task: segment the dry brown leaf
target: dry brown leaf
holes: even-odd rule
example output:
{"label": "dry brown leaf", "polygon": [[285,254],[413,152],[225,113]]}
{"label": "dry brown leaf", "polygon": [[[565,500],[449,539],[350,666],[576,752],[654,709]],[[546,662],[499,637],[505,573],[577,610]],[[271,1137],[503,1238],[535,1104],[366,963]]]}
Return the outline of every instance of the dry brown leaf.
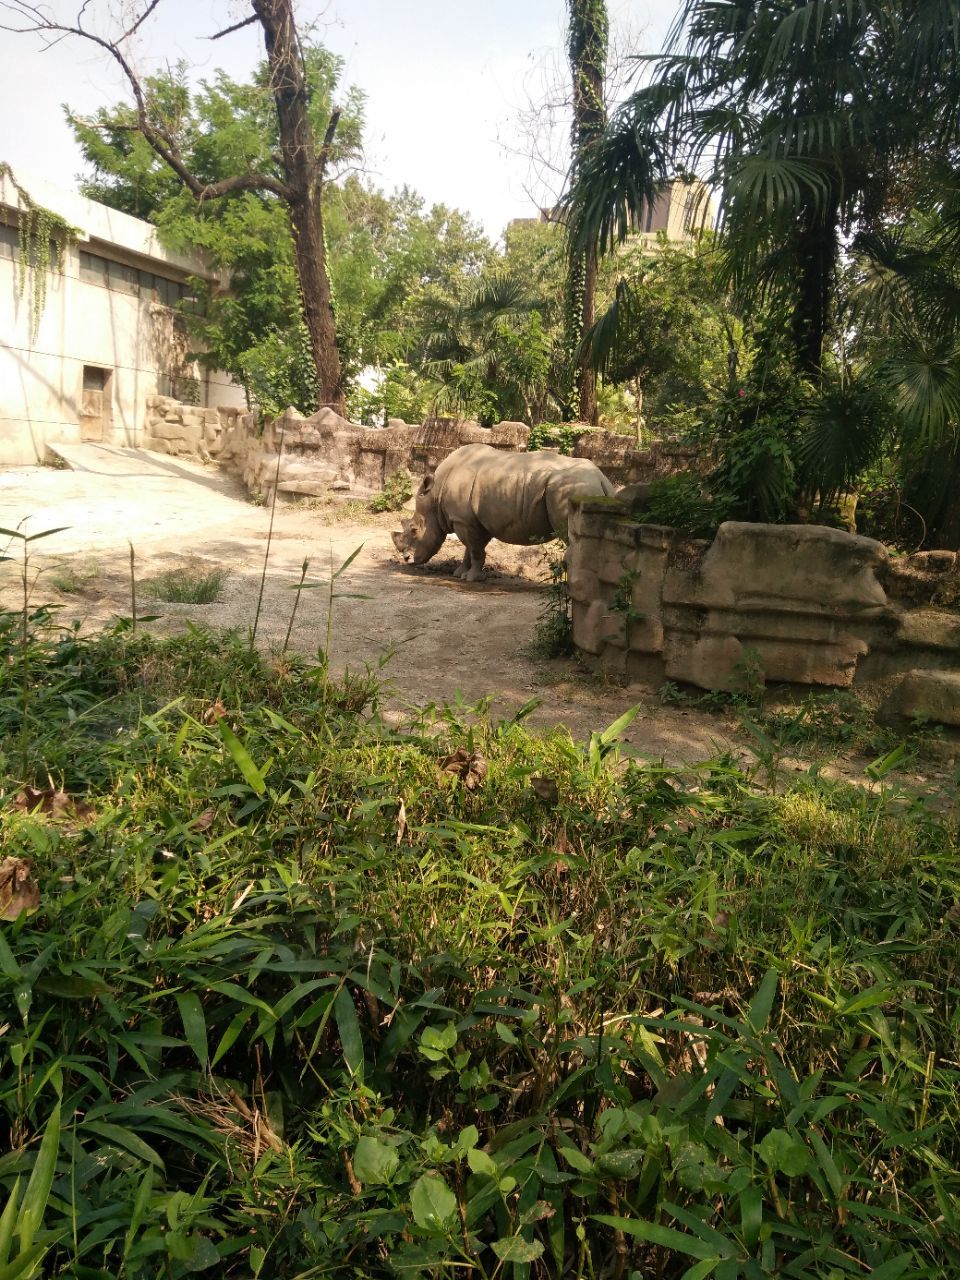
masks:
{"label": "dry brown leaf", "polygon": [[208,829],[214,821],[216,814],[216,808],[210,807],[205,810],[193,821],[191,825],[195,831],[202,831]]}
{"label": "dry brown leaf", "polygon": [[93,807],[85,801],[71,796],[62,789],[49,788],[41,789],[26,785],[13,802],[13,807],[23,812],[32,813],[39,812],[55,820],[66,819],[85,821],[92,817],[94,813]]}
{"label": "dry brown leaf", "polygon": [[555,806],[559,800],[559,791],[556,781],[552,778],[544,776],[531,776],[530,781],[530,786],[538,797],[550,806]]}
{"label": "dry brown leaf", "polygon": [[22,912],[37,909],[40,904],[40,896],[38,887],[32,875],[32,864],[27,860],[11,857],[3,860],[0,864],[0,918],[7,921],[15,921]]}
{"label": "dry brown leaf", "polygon": [[407,822],[405,804],[402,797],[399,802],[397,818],[397,834],[396,841],[398,847],[400,845],[407,830]]}
{"label": "dry brown leaf", "polygon": [[459,777],[468,791],[472,791],[483,785],[487,775],[487,763],[484,757],[476,752],[471,752],[461,746],[439,763],[442,771]]}
{"label": "dry brown leaf", "polygon": [[227,709],[221,700],[218,698],[204,709],[201,718],[204,724],[211,725],[217,722],[227,714]]}

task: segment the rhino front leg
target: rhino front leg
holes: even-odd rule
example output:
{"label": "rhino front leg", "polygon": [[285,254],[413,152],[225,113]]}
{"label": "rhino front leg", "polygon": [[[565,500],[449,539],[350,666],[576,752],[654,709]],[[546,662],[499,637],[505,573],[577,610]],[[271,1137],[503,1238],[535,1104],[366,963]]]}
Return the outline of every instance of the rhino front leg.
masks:
{"label": "rhino front leg", "polygon": [[491,536],[476,528],[455,527],[455,531],[465,548],[464,559],[457,572],[457,576],[468,582],[476,582],[482,578],[486,549]]}
{"label": "rhino front leg", "polygon": [[469,547],[465,545],[463,558],[461,563],[455,570],[453,576],[458,579],[464,578],[470,569],[472,561],[471,553]]}

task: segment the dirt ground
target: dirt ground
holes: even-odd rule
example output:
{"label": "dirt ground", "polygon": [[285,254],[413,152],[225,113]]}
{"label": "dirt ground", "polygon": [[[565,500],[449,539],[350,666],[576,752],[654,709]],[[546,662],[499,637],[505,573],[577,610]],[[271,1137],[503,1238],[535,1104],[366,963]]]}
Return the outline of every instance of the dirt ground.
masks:
{"label": "dirt ground", "polygon": [[[673,765],[705,760],[724,751],[748,764],[753,758],[733,716],[696,707],[662,706],[656,688],[617,685],[572,660],[545,660],[532,654],[532,640],[544,605],[547,564],[543,549],[490,544],[486,581],[468,585],[451,577],[463,551],[455,537],[429,565],[418,569],[400,562],[389,539],[397,515],[373,515],[356,501],[343,505],[279,505],[275,512],[257,640],[267,654],[280,652],[305,558],[309,561],[307,583],[325,579],[355,551],[359,552],[335,584],[340,597],[333,604],[331,653],[334,670],[381,668],[388,716],[431,703],[476,703],[489,696],[494,715],[509,715],[534,698],[540,702],[526,722],[533,727],[565,726],[579,740],[607,726],[634,705],[640,710],[622,739],[629,752]],[[272,513],[250,502],[238,480],[220,470],[141,451],[84,444],[63,449],[73,469],[34,467],[0,469],[0,528],[36,534],[60,530],[31,544],[31,603],[57,606],[59,620],[92,629],[130,614],[130,545],[134,545],[139,613],[161,613],[151,628],[169,634],[191,622],[248,632],[255,616]],[[148,599],[145,588],[158,573],[180,566],[227,573],[220,603],[180,605]],[[327,594],[322,588],[302,592],[289,647],[311,657],[326,640]],[[18,608],[22,599],[21,570],[13,561],[0,564],[0,607]],[[821,772],[864,783],[864,759],[831,761]],[[923,786],[955,761],[955,747],[927,773],[900,780]],[[16,540],[0,537],[0,554],[18,555]],[[810,762],[782,760],[786,772],[805,769]]]}
{"label": "dirt ground", "polygon": [[[334,602],[331,654],[335,669],[383,665],[389,704],[397,708],[463,700],[470,705],[492,694],[494,714],[509,714],[535,697],[541,702],[527,723],[540,726],[565,725],[577,738],[604,728],[634,704],[641,710],[624,738],[637,753],[674,762],[704,759],[735,746],[722,719],[688,709],[662,707],[654,689],[618,687],[569,660],[544,661],[528,651],[543,604],[544,552],[491,543],[486,582],[463,584],[450,576],[460,557],[456,539],[424,569],[401,564],[389,539],[398,517],[357,513],[357,503],[340,508],[279,505],[276,511],[257,641],[269,652],[282,644],[304,558],[309,559],[308,582],[323,579],[358,547],[362,550],[336,584],[343,597]],[[140,598],[138,611],[163,613],[155,629],[168,632],[189,621],[248,630],[255,614],[271,512],[250,502],[238,481],[218,470],[138,451],[87,445],[71,450],[71,470],[48,467],[7,468],[0,471],[0,526],[35,533],[65,525],[62,531],[34,542],[33,604],[57,604],[60,620],[95,627],[130,613],[129,543],[135,548],[137,581],[143,583],[162,570],[187,564],[228,571],[222,603],[179,606]],[[326,637],[326,592],[303,591],[290,643],[296,651],[313,656]],[[21,588],[16,564],[0,564],[0,604],[16,608]]]}

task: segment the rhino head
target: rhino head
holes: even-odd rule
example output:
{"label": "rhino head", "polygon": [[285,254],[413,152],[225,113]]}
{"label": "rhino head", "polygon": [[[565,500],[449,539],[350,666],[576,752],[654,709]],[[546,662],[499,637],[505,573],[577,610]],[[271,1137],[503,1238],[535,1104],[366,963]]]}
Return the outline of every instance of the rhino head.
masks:
{"label": "rhino head", "polygon": [[392,532],[391,536],[395,547],[405,562],[419,565],[427,562],[440,548],[445,540],[446,534],[440,523],[432,475],[426,475],[416,494],[414,514],[411,519],[401,521],[401,530]]}

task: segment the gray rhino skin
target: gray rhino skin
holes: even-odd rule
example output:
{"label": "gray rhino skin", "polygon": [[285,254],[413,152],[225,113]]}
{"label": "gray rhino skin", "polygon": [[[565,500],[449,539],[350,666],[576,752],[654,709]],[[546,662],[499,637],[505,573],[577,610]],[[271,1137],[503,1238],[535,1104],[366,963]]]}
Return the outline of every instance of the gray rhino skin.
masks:
{"label": "gray rhino skin", "polygon": [[472,582],[481,578],[487,543],[494,538],[511,544],[528,545],[566,534],[570,499],[572,495],[611,496],[616,488],[592,462],[546,451],[506,452],[484,444],[469,444],[455,450],[439,464],[434,474],[425,477],[416,495],[414,518],[402,522],[402,530],[392,533],[393,543],[405,561],[423,565],[437,553],[449,533],[455,533],[465,547],[464,557],[454,576]]}

